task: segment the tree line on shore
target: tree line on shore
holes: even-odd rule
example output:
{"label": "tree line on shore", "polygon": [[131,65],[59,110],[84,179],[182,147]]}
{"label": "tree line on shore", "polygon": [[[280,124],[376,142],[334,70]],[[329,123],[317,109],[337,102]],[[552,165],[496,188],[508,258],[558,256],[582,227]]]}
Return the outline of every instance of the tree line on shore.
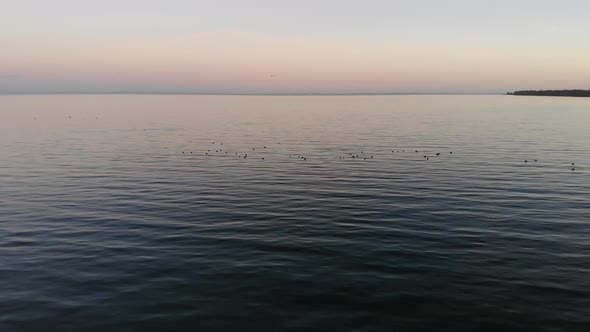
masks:
{"label": "tree line on shore", "polygon": [[509,95],[515,95],[536,96],[553,96],[576,97],[590,97],[590,90],[574,89],[576,90],[526,90],[510,92],[506,93]]}

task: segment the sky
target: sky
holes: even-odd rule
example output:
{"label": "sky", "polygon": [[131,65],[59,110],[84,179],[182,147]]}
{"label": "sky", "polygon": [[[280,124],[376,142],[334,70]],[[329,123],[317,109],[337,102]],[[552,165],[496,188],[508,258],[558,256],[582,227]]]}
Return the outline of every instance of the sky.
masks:
{"label": "sky", "polygon": [[0,0],[0,93],[30,92],[120,92],[281,93],[396,93],[418,92],[491,93],[525,89],[541,89],[590,88],[590,1],[490,0],[399,1],[395,0],[304,0],[290,1],[268,0],[169,0],[165,1],[137,0]]}

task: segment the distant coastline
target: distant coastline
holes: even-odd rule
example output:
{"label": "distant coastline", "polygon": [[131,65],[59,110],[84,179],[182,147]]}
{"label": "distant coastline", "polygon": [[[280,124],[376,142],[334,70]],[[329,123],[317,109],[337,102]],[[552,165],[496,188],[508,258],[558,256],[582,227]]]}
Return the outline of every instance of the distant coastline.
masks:
{"label": "distant coastline", "polygon": [[573,97],[590,97],[590,90],[574,89],[576,90],[524,90],[520,91],[508,92],[507,95],[533,96],[550,96]]}

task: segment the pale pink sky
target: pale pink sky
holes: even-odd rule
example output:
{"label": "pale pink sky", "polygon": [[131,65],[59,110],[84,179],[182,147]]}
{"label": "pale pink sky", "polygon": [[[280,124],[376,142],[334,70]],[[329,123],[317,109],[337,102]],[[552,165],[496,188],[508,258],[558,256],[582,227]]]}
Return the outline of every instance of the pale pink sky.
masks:
{"label": "pale pink sky", "polygon": [[415,5],[392,1],[344,2],[327,1],[322,7],[304,0],[285,9],[266,1],[254,1],[247,7],[235,1],[173,1],[164,7],[163,2],[105,1],[85,7],[73,1],[58,0],[45,4],[24,0],[5,5],[0,12],[0,92],[43,91],[180,91],[261,93],[272,92],[501,92],[517,89],[572,88],[590,88],[590,42],[590,25],[581,11],[590,12],[587,2],[571,1],[556,7],[554,2],[508,1],[447,1],[443,7],[439,2],[418,1]]}

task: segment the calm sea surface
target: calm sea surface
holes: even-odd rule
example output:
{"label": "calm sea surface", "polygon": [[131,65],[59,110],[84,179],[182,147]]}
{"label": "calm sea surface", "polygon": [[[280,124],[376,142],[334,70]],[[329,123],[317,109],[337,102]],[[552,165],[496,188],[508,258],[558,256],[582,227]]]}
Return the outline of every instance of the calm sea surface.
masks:
{"label": "calm sea surface", "polygon": [[0,331],[208,331],[349,330],[353,331],[513,329],[590,331],[590,99],[501,96],[223,96],[61,95],[57,96],[0,96]]}

